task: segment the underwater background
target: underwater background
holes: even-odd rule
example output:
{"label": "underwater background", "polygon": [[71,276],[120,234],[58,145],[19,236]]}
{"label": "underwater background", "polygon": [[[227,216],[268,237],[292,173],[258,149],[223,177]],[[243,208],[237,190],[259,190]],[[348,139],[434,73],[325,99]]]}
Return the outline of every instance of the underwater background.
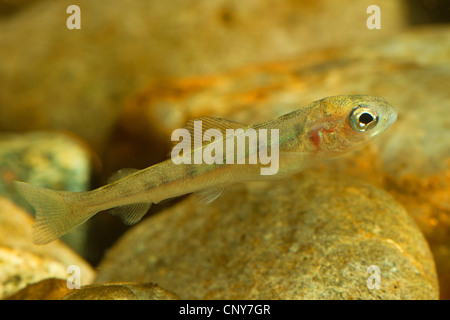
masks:
{"label": "underwater background", "polygon": [[[450,299],[450,1],[441,0],[316,0],[262,1],[242,0],[104,1],[0,0],[0,299],[420,299]],[[167,159],[171,146],[171,132],[197,116],[213,116],[253,124],[272,119],[325,97],[346,94],[367,94],[383,97],[398,109],[398,120],[388,131],[366,146],[346,156],[319,165],[281,181],[239,184],[228,188],[221,197],[206,206],[190,195],[152,206],[144,219],[135,226],[125,226],[120,219],[103,212],[52,244],[37,247],[31,241],[33,210],[14,188],[13,181],[18,180],[58,190],[85,191],[102,186],[113,173],[122,168],[144,168]],[[80,267],[82,290],[68,289],[69,266]],[[379,266],[381,287],[375,290],[368,287],[369,266]],[[370,29],[368,7],[375,4],[380,7],[380,29]],[[76,4],[80,11],[79,29],[69,29],[74,14],[66,9]]]}

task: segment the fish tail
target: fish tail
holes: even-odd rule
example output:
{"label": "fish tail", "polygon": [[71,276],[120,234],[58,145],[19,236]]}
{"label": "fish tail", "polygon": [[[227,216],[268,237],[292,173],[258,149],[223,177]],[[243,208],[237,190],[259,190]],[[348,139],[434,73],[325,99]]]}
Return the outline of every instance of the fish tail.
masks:
{"label": "fish tail", "polygon": [[50,243],[69,231],[71,229],[87,220],[97,212],[84,212],[75,207],[75,201],[77,198],[77,192],[60,191],[56,191],[22,182],[15,181],[15,185],[20,194],[33,206],[36,212],[36,220],[33,226],[33,243],[40,245]]}

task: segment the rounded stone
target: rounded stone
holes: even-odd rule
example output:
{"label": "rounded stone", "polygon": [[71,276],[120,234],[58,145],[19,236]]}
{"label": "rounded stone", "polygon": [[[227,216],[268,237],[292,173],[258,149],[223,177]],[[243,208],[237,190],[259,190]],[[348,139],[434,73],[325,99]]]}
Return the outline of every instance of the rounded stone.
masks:
{"label": "rounded stone", "polygon": [[86,285],[92,282],[95,275],[95,271],[83,258],[78,255],[70,248],[62,242],[58,240],[50,244],[42,246],[37,246],[32,243],[32,226],[33,220],[29,214],[8,199],[0,197],[0,299],[13,294],[30,284],[49,278],[67,279],[70,275],[67,271],[69,266],[75,265],[79,268],[81,284]]}
{"label": "rounded stone", "polygon": [[127,283],[108,283],[106,284],[98,284],[86,286],[78,290],[74,290],[63,297],[63,300],[179,300],[179,298],[173,293],[163,289],[157,285],[152,283],[145,284]]}
{"label": "rounded stone", "polygon": [[36,283],[30,284],[21,290],[17,292],[11,296],[7,297],[6,300],[59,300],[71,291],[67,285],[67,280],[58,279],[54,278],[48,278],[40,281]]}
{"label": "rounded stone", "polygon": [[[352,180],[332,180],[311,171],[292,178],[270,183],[251,183],[231,187],[218,199],[210,205],[201,205],[195,197],[190,197],[171,208],[145,220],[125,234],[107,254],[101,265],[95,282],[118,281],[153,281],[176,293],[183,299],[438,299],[439,291],[434,262],[426,241],[415,223],[402,206],[387,193],[373,186]],[[368,272],[369,266],[378,266],[381,289],[370,289],[370,280],[378,276]]]}

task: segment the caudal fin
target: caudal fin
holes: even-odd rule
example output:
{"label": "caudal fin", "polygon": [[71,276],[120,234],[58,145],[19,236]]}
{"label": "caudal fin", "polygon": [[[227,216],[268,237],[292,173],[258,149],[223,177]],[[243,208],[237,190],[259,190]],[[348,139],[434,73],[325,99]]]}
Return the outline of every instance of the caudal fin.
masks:
{"label": "caudal fin", "polygon": [[50,243],[69,231],[71,229],[87,220],[95,213],[87,214],[74,213],[74,204],[75,192],[60,191],[56,191],[22,182],[15,181],[15,185],[19,192],[34,208],[36,212],[36,220],[33,226],[33,242],[38,245]]}

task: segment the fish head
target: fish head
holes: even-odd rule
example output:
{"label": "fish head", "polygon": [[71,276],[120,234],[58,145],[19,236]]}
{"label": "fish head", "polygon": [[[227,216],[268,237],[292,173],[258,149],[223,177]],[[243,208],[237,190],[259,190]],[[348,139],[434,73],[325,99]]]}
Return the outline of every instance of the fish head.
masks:
{"label": "fish head", "polygon": [[383,98],[379,97],[364,95],[347,95],[330,97],[319,100],[312,117],[316,119],[315,124],[311,129],[309,133],[309,137],[319,153],[330,153],[341,154],[356,148],[370,141],[390,127],[397,120],[397,110]]}

